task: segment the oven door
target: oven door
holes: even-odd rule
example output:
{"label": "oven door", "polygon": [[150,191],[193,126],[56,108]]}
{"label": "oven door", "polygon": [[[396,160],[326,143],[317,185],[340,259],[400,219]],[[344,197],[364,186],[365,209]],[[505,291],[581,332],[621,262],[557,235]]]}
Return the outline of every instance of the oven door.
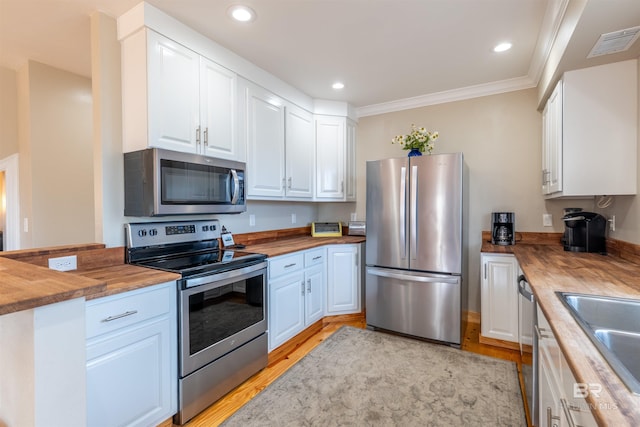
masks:
{"label": "oven door", "polygon": [[266,311],[267,262],[260,263],[217,274],[186,280],[186,288],[179,291],[180,373],[182,378],[266,332],[267,326]]}

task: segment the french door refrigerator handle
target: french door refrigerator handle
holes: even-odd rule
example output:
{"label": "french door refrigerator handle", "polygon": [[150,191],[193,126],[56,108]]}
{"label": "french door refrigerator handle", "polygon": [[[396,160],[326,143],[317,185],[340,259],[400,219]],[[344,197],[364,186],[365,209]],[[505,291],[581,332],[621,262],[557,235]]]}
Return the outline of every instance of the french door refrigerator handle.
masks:
{"label": "french door refrigerator handle", "polygon": [[410,186],[411,190],[410,201],[410,238],[410,249],[411,259],[417,259],[417,225],[418,227],[417,218],[417,194],[418,170],[417,166],[411,166],[411,181]]}
{"label": "french door refrigerator handle", "polygon": [[367,268],[367,273],[370,274],[381,277],[404,280],[412,281],[417,282],[434,283],[446,283],[457,284],[459,281],[459,277],[455,276],[435,276],[433,275],[429,276],[411,275],[399,273],[391,272],[387,271],[383,269],[372,267]]}
{"label": "french door refrigerator handle", "polygon": [[406,196],[406,167],[401,167],[400,188],[400,207],[400,235],[401,257],[402,259],[406,258]]}

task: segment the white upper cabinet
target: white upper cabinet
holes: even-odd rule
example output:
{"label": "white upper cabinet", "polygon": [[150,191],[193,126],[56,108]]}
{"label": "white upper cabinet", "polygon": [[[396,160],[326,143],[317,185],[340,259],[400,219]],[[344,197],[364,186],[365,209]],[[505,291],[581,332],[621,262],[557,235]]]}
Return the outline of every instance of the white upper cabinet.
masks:
{"label": "white upper cabinet", "polygon": [[144,28],[122,40],[123,136],[124,152],[134,151],[150,147],[155,147],[184,152],[196,153],[233,160],[244,161],[246,153],[243,146],[238,143],[236,132],[237,124],[236,90],[237,80],[236,74],[189,49],[147,28]]}
{"label": "white upper cabinet", "polygon": [[637,70],[637,59],[566,72],[550,97],[543,113],[543,159],[542,182],[543,193],[547,198],[562,197],[591,197],[597,195],[632,195],[637,193],[637,131],[638,127]]}
{"label": "white upper cabinet", "polygon": [[313,122],[312,114],[286,101],[274,94],[248,81],[241,79],[239,84],[241,96],[240,104],[242,109],[242,138],[247,140],[247,198],[262,199],[311,200],[313,196],[313,176],[315,168]]}
{"label": "white upper cabinet", "polygon": [[287,197],[303,198],[310,199],[313,197],[313,189],[315,165],[315,150],[314,135],[313,131],[314,127],[314,119],[312,114],[292,104],[288,104],[285,108],[286,109],[285,156],[286,187],[285,192]]}
{"label": "white upper cabinet", "polygon": [[316,116],[316,198],[321,199],[326,199],[345,200],[345,176],[346,118],[327,116]]}

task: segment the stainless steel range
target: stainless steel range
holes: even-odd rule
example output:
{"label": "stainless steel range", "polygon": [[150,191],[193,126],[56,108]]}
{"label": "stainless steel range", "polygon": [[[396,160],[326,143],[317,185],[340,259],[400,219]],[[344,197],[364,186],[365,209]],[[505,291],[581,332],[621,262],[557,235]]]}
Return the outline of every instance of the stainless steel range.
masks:
{"label": "stainless steel range", "polygon": [[225,249],[219,247],[220,226],[217,220],[129,223],[125,226],[127,246],[127,263],[179,273],[182,277],[178,282],[179,389],[178,394],[179,413],[174,416],[174,423],[183,424],[238,385],[267,365],[267,326],[266,309],[267,264],[265,255]]}

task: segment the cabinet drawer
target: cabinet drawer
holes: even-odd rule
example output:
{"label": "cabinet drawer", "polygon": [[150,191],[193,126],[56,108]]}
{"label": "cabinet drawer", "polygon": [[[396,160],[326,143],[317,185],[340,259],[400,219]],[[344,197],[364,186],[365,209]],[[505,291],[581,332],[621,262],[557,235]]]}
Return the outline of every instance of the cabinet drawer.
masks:
{"label": "cabinet drawer", "polygon": [[325,262],[326,256],[326,251],[325,247],[320,249],[312,250],[305,252],[304,257],[304,267],[308,267],[321,264]]}
{"label": "cabinet drawer", "polygon": [[175,282],[169,282],[164,284],[111,296],[88,301],[86,307],[86,334],[89,338],[113,331],[120,328],[144,321],[171,311],[172,293],[177,292]]}
{"label": "cabinet drawer", "polygon": [[301,251],[295,254],[269,259],[269,278],[272,279],[292,272],[297,271],[302,269],[304,264],[304,255]]}

